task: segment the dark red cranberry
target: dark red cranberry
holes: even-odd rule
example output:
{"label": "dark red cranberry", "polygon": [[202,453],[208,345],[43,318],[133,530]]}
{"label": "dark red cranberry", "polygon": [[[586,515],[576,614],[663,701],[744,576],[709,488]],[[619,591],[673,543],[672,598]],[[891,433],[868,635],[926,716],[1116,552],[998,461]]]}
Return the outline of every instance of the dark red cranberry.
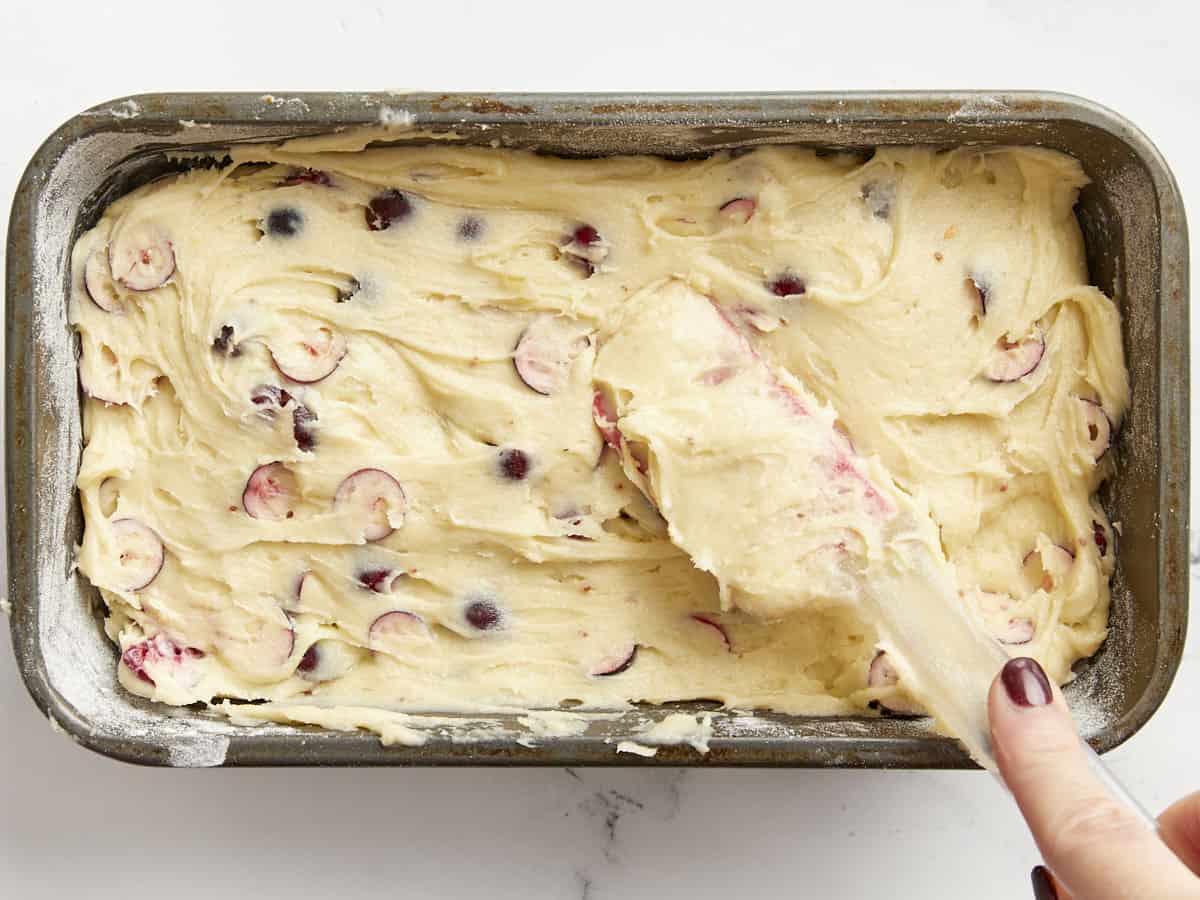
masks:
{"label": "dark red cranberry", "polygon": [[493,601],[485,599],[480,599],[469,602],[464,612],[465,619],[472,627],[483,631],[496,629],[501,624],[501,612]]}
{"label": "dark red cranberry", "polygon": [[472,241],[477,240],[480,236],[483,230],[483,224],[482,220],[474,216],[468,216],[461,220],[458,226],[457,231],[458,236],[463,240]]}
{"label": "dark red cranberry", "polygon": [[295,171],[284,179],[283,184],[288,186],[307,183],[327,186],[331,184],[330,176],[325,171],[309,168],[303,168]]}
{"label": "dark red cranberry", "polygon": [[277,409],[281,409],[289,404],[293,398],[286,390],[274,385],[260,385],[252,389],[250,396],[251,401],[264,415],[273,416]]}
{"label": "dark red cranberry", "polygon": [[390,227],[393,222],[400,221],[410,216],[412,212],[412,203],[406,195],[396,190],[389,190],[375,196],[369,201],[365,215],[367,226],[374,231],[384,230]]}
{"label": "dark red cranberry", "polygon": [[1097,521],[1092,522],[1093,528],[1094,540],[1101,556],[1106,557],[1108,548],[1108,541],[1107,534],[1103,526]]}
{"label": "dark red cranberry", "polygon": [[524,451],[517,449],[505,449],[500,452],[498,459],[498,467],[501,475],[505,478],[516,481],[522,480],[528,475],[531,465],[530,458]]}
{"label": "dark red cranberry", "polygon": [[801,295],[805,293],[806,285],[802,279],[794,275],[786,274],[779,276],[767,284],[768,289],[778,297],[788,297]]}
{"label": "dark red cranberry", "polygon": [[297,667],[298,670],[305,673],[313,671],[317,666],[319,659],[319,652],[315,643],[309,646],[303,655]]}
{"label": "dark red cranberry", "polygon": [[393,569],[385,568],[366,569],[359,573],[358,580],[363,587],[378,593],[385,593],[389,591],[396,574]]}
{"label": "dark red cranberry", "polygon": [[277,237],[291,237],[299,232],[303,221],[300,213],[295,208],[281,208],[270,211],[266,223],[268,233]]}
{"label": "dark red cranberry", "polygon": [[297,404],[293,411],[293,435],[298,448],[304,452],[311,452],[317,444],[316,434],[311,424],[317,422],[317,416],[307,407],[302,404]]}
{"label": "dark red cranberry", "polygon": [[584,246],[589,246],[599,241],[600,236],[596,228],[588,224],[584,224],[576,228],[572,234],[572,238],[575,243]]}
{"label": "dark red cranberry", "polygon": [[234,340],[234,328],[230,325],[223,325],[214,339],[212,343],[212,349],[219,354],[229,357],[235,357],[240,356],[241,352],[240,348]]}

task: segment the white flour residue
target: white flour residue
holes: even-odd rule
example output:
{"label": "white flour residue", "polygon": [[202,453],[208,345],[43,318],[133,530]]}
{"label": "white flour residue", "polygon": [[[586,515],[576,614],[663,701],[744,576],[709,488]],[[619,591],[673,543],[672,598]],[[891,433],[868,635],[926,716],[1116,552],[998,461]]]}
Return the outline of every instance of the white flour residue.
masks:
{"label": "white flour residue", "polygon": [[379,123],[388,128],[407,128],[413,125],[416,120],[413,113],[405,109],[395,109],[385,106],[381,106],[379,110]]}
{"label": "white flour residue", "polygon": [[129,98],[109,108],[109,112],[114,118],[123,119],[131,119],[140,116],[141,112],[141,107],[134,99]]}
{"label": "white flour residue", "polygon": [[11,619],[13,608],[11,602],[4,598],[0,598],[0,611],[7,617]]}
{"label": "white flour residue", "polygon": [[625,753],[637,755],[642,757],[651,758],[657,754],[659,748],[644,745],[630,740],[623,740],[618,743],[616,750],[619,753]]}
{"label": "white flour residue", "polygon": [[682,713],[673,713],[638,734],[647,744],[658,745],[688,744],[701,753],[709,753],[709,742],[713,733],[712,724],[713,716],[709,712],[698,716],[693,716]]}
{"label": "white flour residue", "polygon": [[964,118],[994,117],[1007,114],[1009,110],[1007,103],[999,97],[991,96],[980,96],[971,98],[961,103],[959,108],[948,115],[946,120],[951,122]]}
{"label": "white flour residue", "polygon": [[305,112],[310,111],[310,107],[304,99],[299,97],[280,97],[270,94],[265,94],[260,96],[261,100],[268,105],[276,107],[280,106],[293,105]]}

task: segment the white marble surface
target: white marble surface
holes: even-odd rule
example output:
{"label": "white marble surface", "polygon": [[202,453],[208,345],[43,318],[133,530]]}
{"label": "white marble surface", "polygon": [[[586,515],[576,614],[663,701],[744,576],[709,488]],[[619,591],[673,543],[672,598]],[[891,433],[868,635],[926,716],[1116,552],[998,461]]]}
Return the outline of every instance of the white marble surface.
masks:
{"label": "white marble surface", "polygon": [[[988,777],[972,773],[579,770],[169,771],[136,769],[93,756],[52,731],[27,699],[4,641],[0,646],[0,894],[25,898],[129,898],[147,891],[172,898],[441,896],[623,898],[648,896],[939,897],[1026,897],[1035,851],[1005,795]],[[5,102],[0,161],[0,206],[5,208],[25,162],[44,135],[81,108],[119,95],[148,90],[458,89],[699,90],[1002,87],[1060,89],[1092,97],[1132,117],[1157,142],[1174,167],[1187,198],[1200,184],[1195,125],[1200,103],[1194,44],[1198,16],[1187,3],[859,2],[816,6],[789,2],[532,4],[442,1],[434,4],[305,2],[223,4],[10,2],[0,25],[0,94]],[[1196,625],[1171,697],[1149,726],[1108,759],[1151,809],[1194,787],[1200,684]]]}

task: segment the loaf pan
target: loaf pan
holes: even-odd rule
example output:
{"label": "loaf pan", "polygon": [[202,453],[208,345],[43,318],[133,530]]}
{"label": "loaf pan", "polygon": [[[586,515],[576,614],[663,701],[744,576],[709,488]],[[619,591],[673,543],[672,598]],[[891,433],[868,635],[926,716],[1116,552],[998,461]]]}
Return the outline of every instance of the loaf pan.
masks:
{"label": "loaf pan", "polygon": [[[859,717],[815,718],[723,711],[702,702],[636,710],[592,723],[581,737],[535,738],[512,716],[491,716],[470,743],[436,733],[424,746],[384,746],[376,736],[279,725],[237,726],[205,710],[168,708],[128,694],[116,684],[116,650],[103,634],[101,598],[72,567],[83,523],[73,485],[81,450],[80,398],[75,371],[75,340],[66,318],[70,246],[113,199],[201,154],[215,154],[234,142],[267,141],[376,125],[378,142],[405,142],[405,131],[383,126],[415,122],[425,133],[442,132],[471,144],[516,147],[573,156],[643,153],[690,158],[727,148],[774,143],[841,149],[907,144],[1043,145],[1079,158],[1091,180],[1077,204],[1092,280],[1120,304],[1132,386],[1132,404],[1116,445],[1120,473],[1101,498],[1113,520],[1120,523],[1110,636],[1095,658],[1080,663],[1068,693],[1086,738],[1101,752],[1120,744],[1141,727],[1165,697],[1181,657],[1187,617],[1188,395],[1188,249],[1184,212],[1175,181],[1156,148],[1127,120],[1088,101],[1055,93],[920,93],[675,95],[250,94],[156,94],[122,99],[83,112],[59,128],[32,157],[16,193],[8,234],[6,403],[8,592],[15,655],[30,694],[51,721],[87,748],[134,763],[183,766],[237,765],[592,764],[959,768],[973,765],[956,743],[931,733],[926,722]],[[664,746],[653,759],[617,752],[616,744],[665,714],[711,714],[713,735],[707,755],[686,746]]]}

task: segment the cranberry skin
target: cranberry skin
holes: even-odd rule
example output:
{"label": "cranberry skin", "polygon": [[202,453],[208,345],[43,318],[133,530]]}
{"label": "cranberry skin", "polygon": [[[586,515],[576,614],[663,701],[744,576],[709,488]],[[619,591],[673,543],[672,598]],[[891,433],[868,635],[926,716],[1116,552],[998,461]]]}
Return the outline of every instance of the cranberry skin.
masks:
{"label": "cranberry skin", "polygon": [[218,333],[214,338],[211,346],[215,353],[231,358],[235,358],[241,355],[241,348],[234,340],[234,326],[226,324],[221,327]]}
{"label": "cranberry skin", "polygon": [[574,242],[584,246],[589,246],[599,241],[600,237],[596,228],[588,224],[584,224],[576,228],[572,234],[572,238]]}
{"label": "cranberry skin", "polygon": [[299,450],[303,452],[312,452],[318,444],[315,432],[311,426],[319,417],[303,404],[297,404],[293,411],[293,436]]}
{"label": "cranberry skin", "polygon": [[768,283],[767,288],[775,295],[782,298],[803,295],[806,290],[806,284],[802,279],[794,275],[785,274],[778,277]]}
{"label": "cranberry skin", "polygon": [[319,652],[315,644],[309,646],[303,655],[297,667],[299,671],[307,673],[313,671],[316,667],[319,660]]}
{"label": "cranberry skin", "polygon": [[373,231],[387,230],[394,222],[402,221],[412,214],[412,203],[406,195],[396,190],[390,190],[373,197],[369,202],[365,213],[366,225]]}
{"label": "cranberry skin", "polygon": [[476,240],[481,236],[484,226],[482,220],[474,216],[468,216],[461,220],[457,229],[457,233],[460,238],[466,241],[472,241]]}
{"label": "cranberry skin", "polygon": [[518,481],[525,479],[530,471],[531,463],[529,456],[524,451],[517,449],[505,449],[500,452],[497,465],[501,476],[509,480]]}
{"label": "cranberry skin", "polygon": [[486,599],[479,599],[469,602],[464,611],[464,617],[469,625],[480,631],[488,631],[497,629],[501,626],[502,616],[499,608],[493,601]]}
{"label": "cranberry skin", "polygon": [[325,171],[309,168],[298,170],[289,175],[284,179],[283,184],[289,186],[308,183],[325,186],[331,185],[331,178]]}
{"label": "cranberry skin", "polygon": [[289,207],[272,210],[268,215],[266,221],[266,231],[274,237],[293,237],[302,229],[303,219],[298,210]]}

